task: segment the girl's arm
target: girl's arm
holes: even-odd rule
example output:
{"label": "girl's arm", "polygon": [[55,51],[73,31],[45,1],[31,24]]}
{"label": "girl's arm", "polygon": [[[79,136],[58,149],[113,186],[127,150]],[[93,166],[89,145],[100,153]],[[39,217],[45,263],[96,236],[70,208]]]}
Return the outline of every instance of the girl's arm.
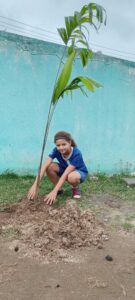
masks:
{"label": "girl's arm", "polygon": [[44,200],[47,204],[52,205],[53,203],[56,199],[56,198],[58,191],[59,191],[66,180],[69,174],[70,173],[74,171],[75,169],[75,167],[71,165],[69,165],[66,169],[63,174],[60,178],[58,182],[52,191],[52,192],[47,195]]}
{"label": "girl's arm", "polygon": [[[36,178],[32,186],[28,192],[28,195],[27,196],[29,200],[32,199],[34,199],[35,195],[36,197],[37,182],[38,176],[36,176]],[[47,169],[51,163],[52,162],[52,158],[48,157],[45,161],[41,168],[40,175],[40,179],[39,183],[40,182]]]}

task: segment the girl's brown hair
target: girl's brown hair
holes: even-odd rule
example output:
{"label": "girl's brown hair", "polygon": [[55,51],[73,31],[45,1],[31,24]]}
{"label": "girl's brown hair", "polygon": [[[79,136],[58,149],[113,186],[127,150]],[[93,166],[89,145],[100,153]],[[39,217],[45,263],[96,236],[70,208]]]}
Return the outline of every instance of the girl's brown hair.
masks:
{"label": "girl's brown hair", "polygon": [[54,137],[54,142],[55,144],[57,140],[62,139],[63,139],[69,142],[70,141],[71,141],[71,145],[72,147],[76,147],[77,146],[75,142],[70,133],[63,131],[59,131],[61,132],[57,132]]}

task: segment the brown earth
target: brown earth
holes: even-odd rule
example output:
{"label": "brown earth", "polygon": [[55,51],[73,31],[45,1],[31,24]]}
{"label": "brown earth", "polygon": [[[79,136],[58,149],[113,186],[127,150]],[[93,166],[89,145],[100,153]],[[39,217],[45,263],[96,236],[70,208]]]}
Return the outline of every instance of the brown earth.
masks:
{"label": "brown earth", "polygon": [[73,200],[68,200],[65,207],[54,208],[46,206],[40,198],[35,202],[22,201],[18,204],[0,206],[0,300],[23,300],[30,299],[37,300],[41,299],[50,300],[80,300],[84,299],[99,300],[135,299],[135,235],[134,228],[129,231],[125,231],[120,228],[111,230],[110,226],[115,220],[114,215],[126,219],[126,215],[133,214],[133,204],[129,203],[125,209],[125,203],[107,195],[99,195],[90,199],[97,216],[90,210],[81,211]]}

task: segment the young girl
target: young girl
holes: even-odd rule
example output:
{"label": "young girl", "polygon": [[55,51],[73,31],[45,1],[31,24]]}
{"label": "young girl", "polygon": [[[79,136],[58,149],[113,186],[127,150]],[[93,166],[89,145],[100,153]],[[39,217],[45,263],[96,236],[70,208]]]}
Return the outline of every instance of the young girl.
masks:
{"label": "young girl", "polygon": [[[45,161],[41,168],[40,179],[41,180],[45,172],[50,179],[54,184],[54,189],[46,196],[44,200],[47,204],[52,205],[56,199],[57,195],[62,193],[61,188],[65,181],[67,181],[71,184],[73,197],[77,199],[81,197],[79,189],[78,184],[84,181],[87,175],[88,171],[83,159],[82,155],[80,151],[77,147],[75,142],[69,133],[63,131],[59,131],[61,132],[56,133],[54,137],[54,142],[56,146]],[[28,199],[34,199],[36,192],[37,176],[35,181],[28,193]],[[56,158],[58,162],[52,162]]]}

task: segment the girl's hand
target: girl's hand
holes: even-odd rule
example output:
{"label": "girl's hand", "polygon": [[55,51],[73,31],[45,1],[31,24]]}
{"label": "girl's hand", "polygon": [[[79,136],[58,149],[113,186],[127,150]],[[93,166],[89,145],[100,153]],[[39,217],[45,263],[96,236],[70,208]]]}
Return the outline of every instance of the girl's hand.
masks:
{"label": "girl's hand", "polygon": [[55,201],[57,196],[57,192],[53,191],[51,192],[45,197],[44,202],[45,202],[49,205],[52,205]]}
{"label": "girl's hand", "polygon": [[28,200],[34,199],[37,193],[37,188],[35,183],[34,183],[28,192],[27,199],[28,197]]}

